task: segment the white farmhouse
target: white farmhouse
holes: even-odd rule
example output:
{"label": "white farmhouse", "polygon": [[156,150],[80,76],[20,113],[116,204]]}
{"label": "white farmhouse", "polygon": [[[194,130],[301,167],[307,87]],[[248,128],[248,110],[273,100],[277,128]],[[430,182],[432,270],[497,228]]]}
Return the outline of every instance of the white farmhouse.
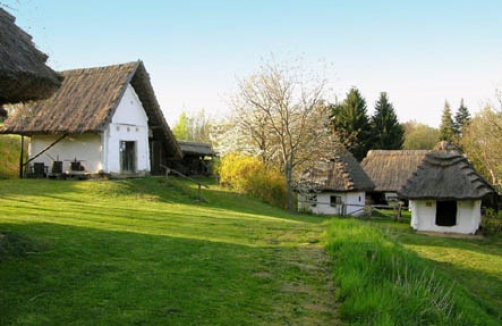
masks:
{"label": "white farmhouse", "polygon": [[340,144],[336,149],[331,160],[323,162],[317,162],[316,166],[308,168],[301,177],[297,187],[298,199],[298,211],[308,211],[316,214],[335,215],[363,215],[366,199],[366,192],[373,189],[374,185],[351,153]]}
{"label": "white farmhouse", "polygon": [[169,165],[169,161],[181,159],[182,154],[178,144],[165,120],[155,96],[148,74],[142,62],[138,61],[124,64],[104,67],[72,70],[60,72],[64,79],[60,89],[49,99],[25,105],[6,121],[0,132],[18,134],[30,137],[28,159],[30,165],[44,165],[49,174],[58,168],[62,173],[78,169],[90,174],[127,175],[140,175],[157,174],[161,172],[161,165]]}
{"label": "white farmhouse", "polygon": [[466,158],[455,150],[437,150],[428,153],[418,169],[402,188],[399,192],[399,196],[409,200],[409,205],[412,213],[411,224],[412,228],[418,231],[427,231],[447,233],[474,234],[479,228],[481,221],[481,203],[483,199],[496,191],[476,172]]}

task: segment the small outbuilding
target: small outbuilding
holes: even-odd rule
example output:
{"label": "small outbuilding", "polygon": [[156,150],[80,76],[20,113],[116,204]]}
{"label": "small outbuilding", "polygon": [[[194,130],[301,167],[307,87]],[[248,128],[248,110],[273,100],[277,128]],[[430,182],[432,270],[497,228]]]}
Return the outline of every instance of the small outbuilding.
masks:
{"label": "small outbuilding", "polygon": [[361,163],[362,168],[374,184],[375,188],[368,194],[374,203],[392,202],[398,199],[397,192],[404,186],[406,182],[414,173],[422,162],[426,155],[431,150],[370,150]]}
{"label": "small outbuilding", "polygon": [[210,143],[183,141],[178,141],[180,147],[183,154],[183,158],[176,167],[182,173],[186,175],[197,176],[208,176],[212,175],[213,169],[213,159],[215,155]]}
{"label": "small outbuilding", "polygon": [[494,188],[483,178],[477,173],[467,159],[457,150],[438,150],[429,152],[425,157],[422,163],[414,174],[398,192],[399,196],[409,200],[409,206],[412,214],[411,223],[412,228],[418,231],[427,231],[448,233],[475,234],[481,223],[481,209],[482,199],[495,193]]}
{"label": "small outbuilding", "polygon": [[65,78],[58,91],[48,99],[27,104],[17,109],[13,115],[7,119],[0,129],[0,133],[17,134],[30,137],[28,158],[33,164],[32,168],[44,174],[103,174],[115,176],[140,176],[163,173],[162,166],[168,166],[182,158],[181,150],[164,117],[157,101],[147,72],[142,61],[137,61],[123,64],[104,67],[69,70],[60,73]]}
{"label": "small outbuilding", "polygon": [[299,182],[297,187],[298,199],[298,210],[311,212],[316,214],[335,215],[361,215],[365,213],[366,192],[373,190],[374,184],[366,174],[352,154],[340,144],[336,150],[332,160],[321,162],[317,162],[316,166],[306,169]]}

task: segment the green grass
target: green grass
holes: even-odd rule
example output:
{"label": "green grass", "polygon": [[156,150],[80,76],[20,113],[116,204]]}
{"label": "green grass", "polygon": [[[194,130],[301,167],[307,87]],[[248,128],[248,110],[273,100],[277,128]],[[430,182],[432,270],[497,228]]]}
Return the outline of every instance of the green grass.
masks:
{"label": "green grass", "polygon": [[330,269],[332,263],[321,247],[320,238],[324,225],[321,217],[289,215],[282,211],[213,186],[202,192],[206,202],[195,202],[196,191],[180,180],[151,178],[122,181],[92,181],[0,180],[0,191],[0,325],[332,325],[337,323]]}
{"label": "green grass", "polygon": [[[500,325],[502,309],[502,237],[494,237],[478,240],[431,237],[410,232],[408,215],[401,223],[380,219],[361,221],[338,218],[328,219],[311,215],[293,215],[213,185],[202,193],[205,201],[196,201],[197,190],[180,179],[147,178],[121,181],[92,181],[0,180],[0,325],[318,325],[333,325],[345,323],[352,325]],[[331,253],[326,256],[323,246]]]}
{"label": "green grass", "polygon": [[0,135],[0,156],[1,160],[0,169],[0,179],[5,178],[10,178],[15,177],[19,175],[19,166],[20,144],[20,137],[11,135]]}
{"label": "green grass", "polygon": [[334,257],[334,276],[338,290],[338,297],[341,302],[340,317],[352,325],[499,325],[501,320],[502,278],[502,254],[499,239],[477,240],[455,239],[414,234],[409,227],[409,221],[398,223],[386,221],[363,221],[335,219],[331,221],[327,234],[327,247]]}

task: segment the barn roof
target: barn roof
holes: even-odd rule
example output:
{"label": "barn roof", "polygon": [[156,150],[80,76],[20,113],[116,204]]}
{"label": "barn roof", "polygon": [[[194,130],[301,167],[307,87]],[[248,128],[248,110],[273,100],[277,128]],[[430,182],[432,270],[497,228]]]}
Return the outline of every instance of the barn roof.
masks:
{"label": "barn roof", "polygon": [[1,129],[0,133],[28,135],[41,134],[69,134],[102,133],[111,121],[121,99],[129,84],[131,84],[138,96],[148,117],[148,124],[153,133],[153,138],[164,142],[167,150],[174,158],[182,158],[181,150],[164,117],[156,98],[147,72],[142,61],[139,61],[104,67],[70,70],[61,72],[64,80],[59,90],[48,99],[24,104],[10,117],[5,122]]}
{"label": "barn roof", "polygon": [[180,147],[182,152],[186,155],[195,155],[214,156],[215,154],[211,147],[211,144],[207,143],[198,142],[182,141],[178,141]]}
{"label": "barn roof", "polygon": [[443,150],[429,152],[417,170],[404,186],[399,190],[398,194],[402,197],[409,199],[460,200],[467,200],[480,199],[486,195],[495,192],[492,186],[476,172],[465,156],[464,158],[457,150]]}
{"label": "barn roof", "polygon": [[317,191],[334,191],[341,192],[368,191],[374,189],[374,184],[363,170],[352,154],[344,147],[341,145],[336,148],[333,159],[325,162],[318,162],[317,166],[307,169],[302,177],[303,181],[313,184]]}
{"label": "barn roof", "polygon": [[26,101],[42,99],[49,97],[61,84],[61,77],[47,66],[45,64],[48,56],[36,49],[33,43],[30,35],[26,33],[15,24],[15,17],[0,8],[0,105],[6,103],[14,103]]}
{"label": "barn roof", "polygon": [[426,155],[431,151],[425,150],[370,150],[361,163],[363,169],[375,185],[374,191],[379,192],[397,192],[413,174],[421,163]]}

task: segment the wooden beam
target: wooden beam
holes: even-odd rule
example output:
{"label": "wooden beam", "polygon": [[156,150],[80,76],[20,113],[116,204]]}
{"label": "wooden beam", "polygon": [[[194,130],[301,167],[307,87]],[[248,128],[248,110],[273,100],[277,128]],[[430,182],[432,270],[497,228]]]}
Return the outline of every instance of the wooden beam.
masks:
{"label": "wooden beam", "polygon": [[69,134],[65,134],[59,138],[54,142],[38,153],[34,156],[28,160],[23,164],[25,166],[30,162],[37,158],[54,146],[68,136],[69,136]]}

